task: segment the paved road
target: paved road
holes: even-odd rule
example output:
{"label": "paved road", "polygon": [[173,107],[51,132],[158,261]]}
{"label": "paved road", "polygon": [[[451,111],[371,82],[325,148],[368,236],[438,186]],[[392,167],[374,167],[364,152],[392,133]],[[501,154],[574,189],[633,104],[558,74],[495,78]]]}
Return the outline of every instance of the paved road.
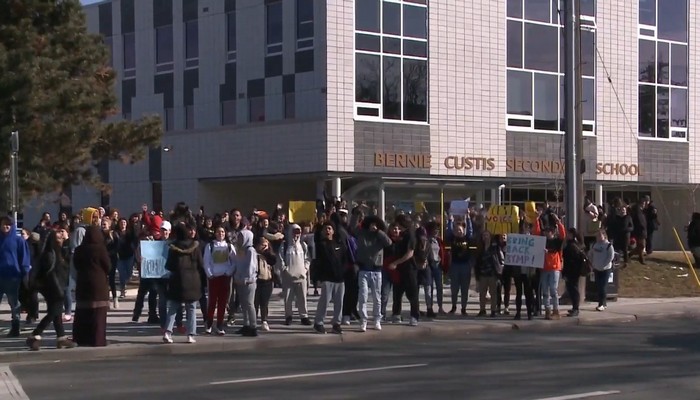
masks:
{"label": "paved road", "polygon": [[[692,399],[700,399],[700,382],[697,371],[700,366],[700,344],[697,333],[698,320],[646,321],[631,325],[576,327],[529,332],[519,331],[479,334],[462,340],[342,345],[209,355],[197,354],[97,361],[12,365],[11,370],[18,379],[30,400],[53,399],[98,398],[102,400],[140,398],[152,400],[186,398],[209,399],[352,399],[368,396],[379,398],[400,395],[402,399],[448,398],[463,399],[565,399],[588,398],[613,400]],[[610,394],[589,397],[597,392]]]}

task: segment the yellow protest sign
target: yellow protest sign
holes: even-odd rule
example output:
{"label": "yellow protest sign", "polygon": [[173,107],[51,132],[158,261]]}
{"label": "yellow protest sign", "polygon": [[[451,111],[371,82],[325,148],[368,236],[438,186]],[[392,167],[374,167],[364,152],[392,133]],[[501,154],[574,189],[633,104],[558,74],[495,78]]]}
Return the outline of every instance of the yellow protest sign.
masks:
{"label": "yellow protest sign", "polygon": [[519,233],[519,219],[520,215],[519,211],[519,207],[512,205],[501,205],[503,206],[494,205],[489,208],[486,218],[486,229],[493,234],[500,234]]}
{"label": "yellow protest sign", "polygon": [[316,212],[316,203],[313,201],[290,201],[289,204],[288,220],[293,223],[306,222],[311,222],[314,220]]}
{"label": "yellow protest sign", "polygon": [[528,201],[526,202],[525,203],[525,210],[524,208],[526,222],[529,224],[534,224],[538,217],[536,206],[536,203],[533,201]]}

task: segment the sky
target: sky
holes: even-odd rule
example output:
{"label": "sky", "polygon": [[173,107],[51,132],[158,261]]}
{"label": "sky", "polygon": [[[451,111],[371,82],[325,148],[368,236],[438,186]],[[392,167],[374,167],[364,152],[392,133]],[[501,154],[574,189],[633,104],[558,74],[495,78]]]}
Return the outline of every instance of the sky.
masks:
{"label": "sky", "polygon": [[84,5],[86,5],[99,2],[99,1],[103,1],[101,0],[81,0],[81,3]]}

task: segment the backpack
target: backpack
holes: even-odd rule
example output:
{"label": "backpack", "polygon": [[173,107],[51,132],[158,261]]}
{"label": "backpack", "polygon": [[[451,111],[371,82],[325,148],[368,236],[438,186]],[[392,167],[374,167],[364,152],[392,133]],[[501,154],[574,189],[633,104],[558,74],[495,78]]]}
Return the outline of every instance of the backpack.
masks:
{"label": "backpack", "polygon": [[419,270],[420,269],[425,269],[428,264],[428,258],[430,251],[430,243],[429,239],[426,233],[419,229],[416,233],[416,244],[414,250],[413,258]]}

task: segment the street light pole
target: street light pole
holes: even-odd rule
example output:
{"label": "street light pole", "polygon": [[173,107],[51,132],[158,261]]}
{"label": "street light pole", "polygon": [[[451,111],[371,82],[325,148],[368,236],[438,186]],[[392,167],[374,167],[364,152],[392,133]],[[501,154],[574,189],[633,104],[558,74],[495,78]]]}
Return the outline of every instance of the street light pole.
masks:
{"label": "street light pole", "polygon": [[580,103],[581,94],[577,82],[577,74],[580,70],[578,66],[577,47],[579,31],[579,23],[577,13],[579,0],[566,0],[565,5],[565,20],[564,25],[565,33],[564,37],[565,43],[565,133],[565,153],[566,211],[566,223],[568,228],[578,228],[579,201],[579,186],[578,182],[581,177],[579,173],[579,165],[577,161],[581,157],[576,153],[580,152],[578,137],[579,125],[576,111]]}
{"label": "street light pole", "polygon": [[11,205],[10,209],[13,219],[17,224],[17,219],[19,199],[18,164],[19,140],[19,132],[14,130],[11,134],[10,143],[11,151],[10,155],[11,159],[10,171],[11,191]]}

